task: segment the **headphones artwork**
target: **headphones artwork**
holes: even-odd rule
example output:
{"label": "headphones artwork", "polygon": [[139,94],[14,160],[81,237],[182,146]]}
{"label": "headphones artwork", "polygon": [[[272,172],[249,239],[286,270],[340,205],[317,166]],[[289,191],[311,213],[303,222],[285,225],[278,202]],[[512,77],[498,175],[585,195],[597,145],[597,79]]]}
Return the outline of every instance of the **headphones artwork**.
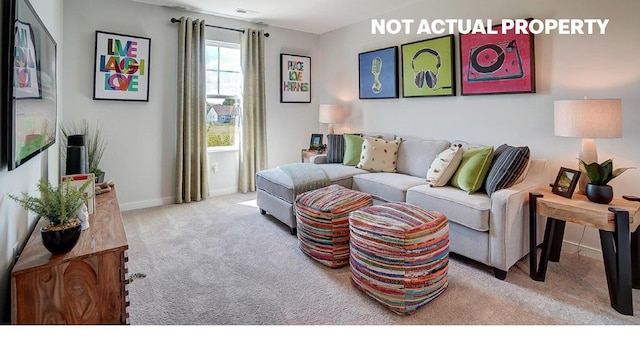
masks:
{"label": "headphones artwork", "polygon": [[[418,88],[422,89],[426,82],[426,86],[430,89],[434,89],[437,84],[437,78],[441,65],[441,61],[440,54],[436,51],[430,48],[422,48],[415,53],[412,59],[411,66],[415,74],[415,84]],[[431,54],[437,58],[437,63],[435,72],[429,69],[425,70],[416,71],[414,64],[415,60],[423,53],[427,53]]]}

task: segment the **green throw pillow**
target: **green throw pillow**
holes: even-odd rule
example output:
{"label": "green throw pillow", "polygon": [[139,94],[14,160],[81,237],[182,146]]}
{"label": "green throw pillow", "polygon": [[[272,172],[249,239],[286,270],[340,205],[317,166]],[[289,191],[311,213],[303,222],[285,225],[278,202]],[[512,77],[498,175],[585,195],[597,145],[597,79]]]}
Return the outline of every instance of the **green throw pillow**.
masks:
{"label": "green throw pillow", "polygon": [[493,146],[485,146],[470,149],[463,153],[462,160],[457,170],[451,180],[451,185],[459,188],[469,193],[473,193],[480,189],[488,172],[493,156]]}
{"label": "green throw pillow", "polygon": [[344,147],[345,147],[343,160],[342,164],[349,166],[354,166],[358,164],[360,160],[360,157],[364,140],[360,135],[343,134],[344,140]]}

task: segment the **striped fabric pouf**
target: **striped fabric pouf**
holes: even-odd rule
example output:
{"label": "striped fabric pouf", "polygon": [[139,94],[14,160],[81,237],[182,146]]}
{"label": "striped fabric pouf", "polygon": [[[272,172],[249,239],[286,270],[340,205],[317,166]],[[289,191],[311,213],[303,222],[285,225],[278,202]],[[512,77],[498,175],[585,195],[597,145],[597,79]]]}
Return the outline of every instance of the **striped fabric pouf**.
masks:
{"label": "striped fabric pouf", "polygon": [[295,201],[295,208],[299,245],[302,251],[312,258],[329,267],[336,268],[347,265],[349,261],[349,240],[350,236],[349,225],[349,213],[363,207],[372,206],[372,197],[368,194],[345,188],[339,185],[330,185],[330,186],[300,194]]}
{"label": "striped fabric pouf", "polygon": [[448,218],[437,211],[428,211],[407,203],[388,203],[364,208],[350,213],[350,271],[352,284],[394,312],[402,315],[415,313],[417,309],[433,300],[445,291],[448,285],[449,233]]}

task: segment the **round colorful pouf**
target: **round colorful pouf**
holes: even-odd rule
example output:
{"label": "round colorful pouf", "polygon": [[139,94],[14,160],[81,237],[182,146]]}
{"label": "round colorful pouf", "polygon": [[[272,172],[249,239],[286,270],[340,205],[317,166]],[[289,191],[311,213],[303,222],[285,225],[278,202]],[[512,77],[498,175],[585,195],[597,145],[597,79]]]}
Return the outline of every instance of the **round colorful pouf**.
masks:
{"label": "round colorful pouf", "polygon": [[437,211],[429,211],[407,203],[387,203],[360,209],[351,213],[349,218],[351,236],[350,243],[350,267],[351,281],[353,285],[394,312],[402,315],[415,313],[417,309],[435,299],[445,291],[448,285],[449,233],[448,218]]}

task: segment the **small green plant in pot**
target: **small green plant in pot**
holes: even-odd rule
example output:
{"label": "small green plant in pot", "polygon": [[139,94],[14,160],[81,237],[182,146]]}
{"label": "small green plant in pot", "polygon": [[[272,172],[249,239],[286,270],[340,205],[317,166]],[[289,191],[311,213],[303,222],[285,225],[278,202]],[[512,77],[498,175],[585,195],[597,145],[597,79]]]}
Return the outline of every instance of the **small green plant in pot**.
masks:
{"label": "small green plant in pot", "polygon": [[90,180],[78,187],[71,185],[70,179],[57,186],[53,186],[47,181],[43,179],[38,184],[38,189],[40,196],[36,197],[23,192],[21,198],[9,193],[9,197],[21,204],[24,209],[31,211],[48,220],[49,223],[41,229],[42,242],[46,249],[53,254],[58,254],[68,252],[76,245],[81,233],[81,224],[76,215],[78,211],[86,201],[85,191],[90,186],[94,186]]}
{"label": "small green plant in pot", "polygon": [[590,181],[587,183],[585,191],[588,199],[593,202],[603,204],[607,204],[611,202],[613,198],[613,188],[607,183],[610,181],[625,172],[626,170],[633,169],[633,167],[629,167],[613,169],[612,159],[609,159],[601,163],[594,162],[587,165],[584,161],[580,160],[580,168],[588,177]]}

